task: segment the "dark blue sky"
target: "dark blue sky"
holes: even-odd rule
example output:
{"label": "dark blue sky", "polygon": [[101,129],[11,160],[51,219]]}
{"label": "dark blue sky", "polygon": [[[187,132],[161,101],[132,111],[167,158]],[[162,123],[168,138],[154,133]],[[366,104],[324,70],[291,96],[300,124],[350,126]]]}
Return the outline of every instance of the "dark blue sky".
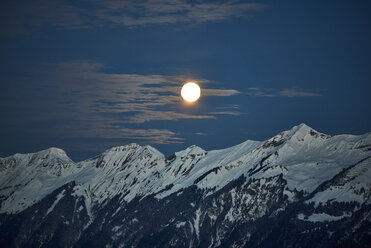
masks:
{"label": "dark blue sky", "polygon": [[[62,148],[75,160],[91,157],[111,147],[133,142],[152,145],[167,155],[195,143],[207,150],[228,147],[248,139],[263,140],[300,123],[305,123],[321,132],[333,135],[345,133],[360,134],[371,131],[371,60],[371,1],[185,1],[181,0],[105,1],[0,1],[0,109],[1,113],[0,132],[0,156],[7,156],[17,152],[32,152],[53,146]],[[181,85],[188,80],[197,81],[201,86],[204,93],[196,105],[185,106],[179,96]]]}

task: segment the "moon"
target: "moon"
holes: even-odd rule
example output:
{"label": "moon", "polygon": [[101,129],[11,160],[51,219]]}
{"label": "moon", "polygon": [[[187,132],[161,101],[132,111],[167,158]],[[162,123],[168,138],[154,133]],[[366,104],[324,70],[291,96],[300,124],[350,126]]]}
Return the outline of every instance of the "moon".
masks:
{"label": "moon", "polygon": [[188,83],[184,84],[181,90],[181,95],[184,100],[188,102],[192,103],[198,100],[201,94],[201,90],[198,84],[197,84],[193,82],[186,82]]}

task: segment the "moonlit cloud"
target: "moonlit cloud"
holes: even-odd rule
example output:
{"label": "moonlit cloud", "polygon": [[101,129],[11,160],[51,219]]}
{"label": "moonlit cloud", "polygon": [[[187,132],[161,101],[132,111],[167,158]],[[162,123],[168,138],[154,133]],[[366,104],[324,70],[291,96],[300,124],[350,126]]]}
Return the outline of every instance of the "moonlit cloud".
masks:
{"label": "moonlit cloud", "polygon": [[210,112],[207,114],[214,115],[231,115],[238,116],[242,114],[243,114],[243,113],[235,111],[221,111],[217,112]]}
{"label": "moonlit cloud", "polygon": [[201,91],[204,96],[230,96],[235,95],[240,93],[239,91],[232,89],[205,89]]}
{"label": "moonlit cloud", "polygon": [[[185,138],[178,137],[178,134],[172,131],[165,129],[143,129],[123,128],[116,125],[104,124],[100,126],[102,123],[94,126],[95,129],[93,134],[95,139],[117,139],[117,138],[129,140],[141,141],[147,144],[149,143],[154,144],[160,144],[183,143]],[[73,136],[83,138],[92,138],[91,130],[87,129],[83,130],[79,129],[77,130],[71,130],[63,133]]]}
{"label": "moonlit cloud", "polygon": [[249,88],[246,93],[248,95],[260,97],[315,97],[322,96],[319,92],[312,90],[307,89],[303,89],[289,88],[281,90],[272,89],[258,88]]}
{"label": "moonlit cloud", "polygon": [[[7,92],[2,92],[0,105],[16,112],[23,112],[29,115],[27,119],[31,125],[48,126],[41,131],[62,138],[74,138],[121,139],[139,141],[148,144],[158,144],[181,143],[185,141],[180,134],[167,128],[151,128],[152,121],[176,121],[184,119],[195,120],[210,120],[215,119],[220,115],[238,115],[235,105],[227,105],[219,104],[219,110],[212,107],[201,111],[185,112],[181,111],[182,101],[179,95],[182,83],[186,80],[184,76],[152,75],[105,73],[103,64],[93,61],[74,61],[69,62],[49,64],[38,74],[36,82],[29,82],[29,88],[26,86],[16,92],[11,92],[11,86]],[[212,81],[195,78],[193,79],[206,87],[204,97],[228,97],[240,93],[235,89],[214,89]],[[11,118],[12,114],[8,114],[6,118]],[[14,100],[14,95],[18,97],[17,101]],[[147,124],[145,129],[140,125]],[[37,92],[37,98],[32,92]]]}
{"label": "moonlit cloud", "polygon": [[[104,67],[103,65],[92,61],[75,61],[66,63],[52,64],[46,76],[55,83],[55,91],[62,92],[63,97],[59,100],[68,105],[76,105],[76,100],[78,100],[81,106],[86,106],[89,111],[98,114],[108,116],[124,114],[120,122],[127,123],[141,123],[156,120],[202,119],[215,119],[214,115],[180,113],[175,109],[182,101],[179,96],[182,83],[186,80],[181,76],[149,75],[127,74],[111,74],[100,72]],[[226,97],[240,93],[236,90],[230,89],[217,89],[207,88],[202,90],[204,96],[222,97]],[[208,85],[212,84],[209,80],[195,79],[195,81]],[[82,98],[78,98],[74,96],[74,91],[78,95],[83,92]]]}
{"label": "moonlit cloud", "polygon": [[148,110],[144,111],[140,111],[140,113],[135,115],[134,116],[129,118],[129,123],[142,123],[157,120],[162,120],[173,121],[183,119],[216,119],[215,114],[218,114],[216,113],[208,113],[208,115],[195,115],[180,113],[173,111],[153,111]]}
{"label": "moonlit cloud", "polygon": [[233,0],[213,2],[201,1],[196,1],[192,2],[184,0],[157,0],[135,1],[124,1],[113,0],[109,1],[99,1],[99,5],[103,7],[97,12],[97,16],[101,19],[118,25],[122,25],[131,27],[136,26],[150,24],[199,23],[219,21],[232,17],[247,15],[265,8],[264,4],[243,1]]}
{"label": "moonlit cloud", "polygon": [[197,134],[195,135],[203,136],[207,136],[207,134],[202,132],[198,132],[194,134]]}
{"label": "moonlit cloud", "polygon": [[316,96],[320,96],[322,95],[318,93],[313,91],[308,90],[292,89],[285,89],[281,91],[280,90],[279,95],[283,96],[292,97],[299,97]]}
{"label": "moonlit cloud", "polygon": [[92,1],[86,0],[77,1],[57,0],[39,0],[33,1],[21,0],[19,1],[6,1],[0,7],[0,13],[2,17],[4,27],[0,29],[2,33],[12,32],[25,33],[29,32],[27,25],[39,27],[45,25],[53,26],[57,29],[76,29],[109,26],[137,27],[145,25],[165,25],[182,23],[195,25],[201,23],[222,21],[234,17],[248,16],[264,9],[266,6],[260,3],[235,0],[215,1],[216,2],[204,1],[170,0],[143,0],[139,1],[125,0],[96,0]]}
{"label": "moonlit cloud", "polygon": [[6,35],[7,34],[19,33],[26,34],[30,33],[29,27],[38,27],[46,25],[54,26],[57,29],[77,29],[86,28],[99,25],[98,20],[90,15],[87,9],[80,8],[70,2],[54,0],[37,0],[31,1],[27,0],[11,1],[4,0],[0,4],[0,13],[2,21],[0,23],[0,34]]}
{"label": "moonlit cloud", "polygon": [[248,88],[247,92],[245,93],[248,95],[262,97],[272,97],[277,96],[275,90],[271,89],[255,88],[255,87],[253,88]]}

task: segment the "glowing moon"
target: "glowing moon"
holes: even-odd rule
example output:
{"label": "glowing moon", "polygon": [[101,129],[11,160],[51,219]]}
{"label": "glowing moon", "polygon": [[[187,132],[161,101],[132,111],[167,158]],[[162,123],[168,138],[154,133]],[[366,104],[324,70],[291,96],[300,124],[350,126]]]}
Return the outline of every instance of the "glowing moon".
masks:
{"label": "glowing moon", "polygon": [[199,99],[199,98],[201,94],[201,90],[198,84],[197,84],[193,82],[189,82],[185,84],[184,84],[181,90],[181,95],[184,100],[188,102],[194,102]]}

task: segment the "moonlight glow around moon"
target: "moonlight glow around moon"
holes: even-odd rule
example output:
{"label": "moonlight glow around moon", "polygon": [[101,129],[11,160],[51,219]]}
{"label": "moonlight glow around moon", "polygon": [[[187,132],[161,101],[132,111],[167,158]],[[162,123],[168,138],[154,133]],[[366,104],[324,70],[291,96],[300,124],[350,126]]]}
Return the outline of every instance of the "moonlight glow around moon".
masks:
{"label": "moonlight glow around moon", "polygon": [[181,95],[184,100],[188,102],[194,102],[198,100],[201,94],[201,90],[198,84],[197,84],[193,82],[189,82],[185,84],[184,84],[181,91]]}

